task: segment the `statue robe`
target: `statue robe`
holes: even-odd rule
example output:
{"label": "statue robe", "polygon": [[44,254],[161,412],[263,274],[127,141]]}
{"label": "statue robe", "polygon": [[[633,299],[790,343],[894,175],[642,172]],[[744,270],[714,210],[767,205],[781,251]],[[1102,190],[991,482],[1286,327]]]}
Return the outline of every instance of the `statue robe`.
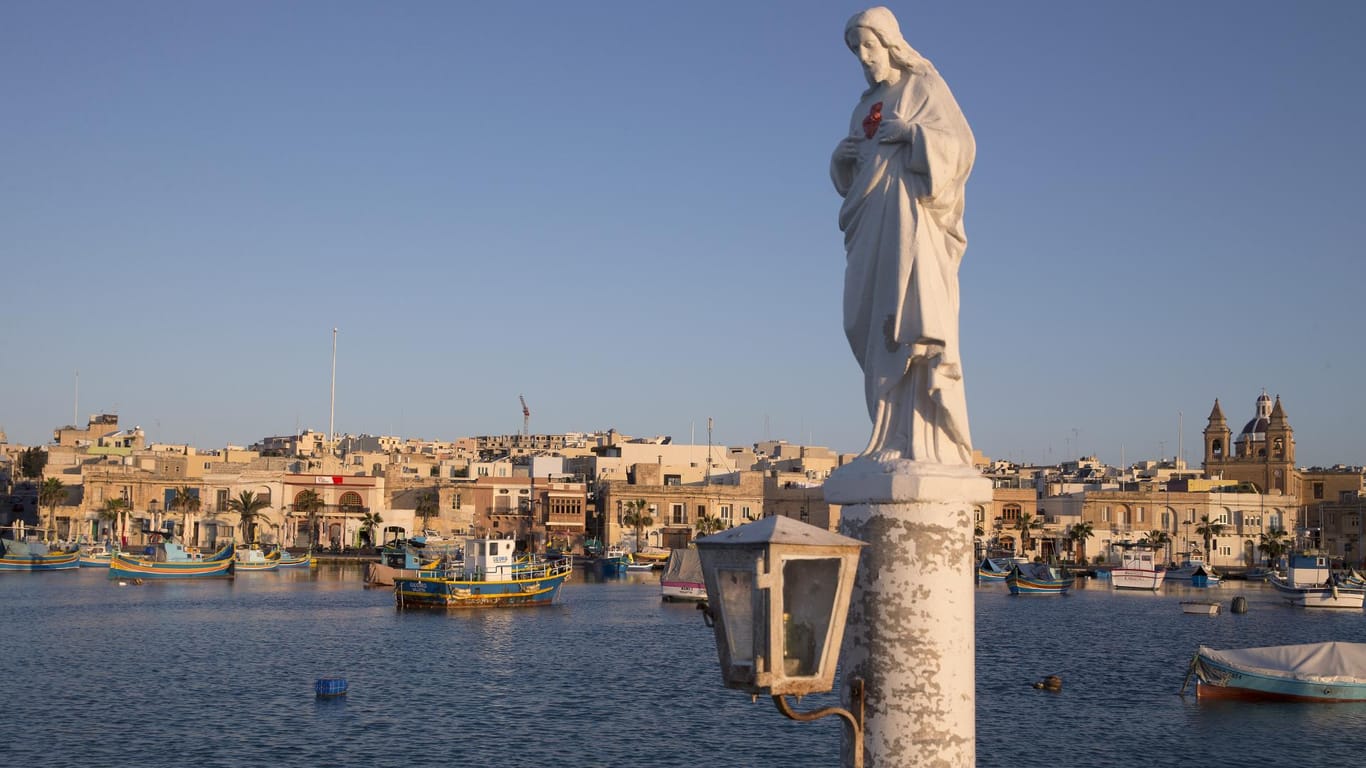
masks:
{"label": "statue robe", "polygon": [[[844,326],[852,351],[864,371],[867,406],[875,427],[866,452],[937,463],[970,464],[971,451],[958,345],[958,270],[966,245],[962,222],[964,188],[975,156],[975,143],[969,127],[949,89],[929,62],[920,62],[894,85],[870,88],[853,112],[849,135],[861,139],[857,162],[832,161],[831,174],[837,191],[845,198],[838,217],[847,251],[844,299]],[[905,142],[885,143],[865,138],[865,121],[878,101],[883,118],[894,115],[911,126]]]}

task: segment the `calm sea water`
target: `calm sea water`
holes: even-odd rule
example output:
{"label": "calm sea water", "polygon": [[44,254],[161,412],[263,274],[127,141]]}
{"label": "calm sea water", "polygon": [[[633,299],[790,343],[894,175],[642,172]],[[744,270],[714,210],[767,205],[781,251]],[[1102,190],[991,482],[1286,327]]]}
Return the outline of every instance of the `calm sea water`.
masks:
{"label": "calm sea water", "polygon": [[[92,766],[411,766],[424,764],[499,766],[838,766],[839,726],[834,718],[807,724],[788,722],[770,704],[721,687],[712,638],[692,605],[661,603],[655,574],[630,574],[616,581],[571,581],[553,607],[517,611],[397,612],[390,590],[362,588],[357,567],[326,564],[316,571],[243,574],[233,581],[171,582],[119,587],[100,570],[0,575],[0,638],[7,703],[0,715],[0,763],[7,765]],[[1010,597],[1003,585],[977,587],[978,766],[1022,767],[1191,763],[1210,767],[1251,764],[1342,765],[1366,751],[1366,705],[1213,705],[1178,696],[1189,659],[1200,642],[1219,648],[1331,640],[1366,641],[1366,619],[1361,612],[1308,612],[1283,606],[1265,585],[1232,582],[1206,591],[1171,584],[1158,594],[1118,593],[1096,580],[1063,597]],[[1249,599],[1245,615],[1186,616],[1177,604],[1192,595]],[[346,677],[351,693],[338,701],[315,700],[312,683],[319,677]],[[1031,683],[1051,673],[1063,676],[1065,689],[1057,694],[1032,689]],[[831,697],[807,697],[799,708],[825,706]]]}

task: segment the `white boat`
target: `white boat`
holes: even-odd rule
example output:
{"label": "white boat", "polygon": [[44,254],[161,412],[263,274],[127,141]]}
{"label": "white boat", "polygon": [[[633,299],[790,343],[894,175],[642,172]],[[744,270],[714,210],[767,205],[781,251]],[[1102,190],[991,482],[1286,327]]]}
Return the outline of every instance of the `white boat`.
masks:
{"label": "white boat", "polygon": [[1329,556],[1315,549],[1291,554],[1285,576],[1273,575],[1267,581],[1292,605],[1309,608],[1332,608],[1361,609],[1366,601],[1366,590],[1359,586],[1351,585],[1335,576],[1331,571]]}
{"label": "white boat", "polygon": [[1162,586],[1167,573],[1158,567],[1155,553],[1156,549],[1149,545],[1124,542],[1115,545],[1119,552],[1120,564],[1111,570],[1111,581],[1116,589],[1127,589],[1155,591]]}
{"label": "white boat", "polygon": [[1221,612],[1221,607],[1220,603],[1212,601],[1182,601],[1180,604],[1183,613],[1197,615],[1217,615]]}
{"label": "white boat", "polygon": [[1212,566],[1204,562],[1201,554],[1192,552],[1186,555],[1186,561],[1181,567],[1166,570],[1166,580],[1190,581],[1193,586],[1211,586],[1219,583],[1222,577]]}
{"label": "white boat", "polygon": [[1196,695],[1200,698],[1233,699],[1265,701],[1344,702],[1366,702],[1366,644],[1345,642],[1324,642],[1309,644],[1221,650],[1200,646],[1191,664],[1191,673],[1197,677]]}
{"label": "white boat", "polygon": [[673,549],[661,578],[661,596],[663,601],[704,601],[707,597],[699,556],[695,548]]}

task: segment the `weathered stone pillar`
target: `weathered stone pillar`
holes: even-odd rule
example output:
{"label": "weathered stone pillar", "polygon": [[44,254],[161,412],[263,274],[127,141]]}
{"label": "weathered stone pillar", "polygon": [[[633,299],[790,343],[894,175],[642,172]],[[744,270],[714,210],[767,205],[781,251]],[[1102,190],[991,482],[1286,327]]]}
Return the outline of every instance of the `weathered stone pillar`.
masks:
{"label": "weathered stone pillar", "polygon": [[[864,751],[867,768],[967,768],[975,765],[975,732],[974,505],[985,505],[991,500],[991,483],[973,468],[906,461],[881,462],[859,459],[833,473],[823,487],[827,501],[842,505],[839,532],[867,543],[859,565],[841,658],[843,698],[848,705],[848,680],[859,676],[865,681]],[[843,752],[847,766],[851,750],[846,742]]]}

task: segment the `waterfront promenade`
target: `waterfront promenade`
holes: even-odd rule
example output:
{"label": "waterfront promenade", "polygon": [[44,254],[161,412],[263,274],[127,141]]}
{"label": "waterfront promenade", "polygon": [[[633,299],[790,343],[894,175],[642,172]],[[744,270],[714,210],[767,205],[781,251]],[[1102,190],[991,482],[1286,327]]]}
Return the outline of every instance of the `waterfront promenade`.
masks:
{"label": "waterfront promenade", "polygon": [[[0,576],[0,646],[11,650],[5,684],[18,695],[0,722],[8,763],[57,765],[224,766],[410,765],[424,761],[519,766],[728,766],[780,768],[838,765],[838,724],[787,722],[771,705],[722,688],[711,634],[692,605],[661,603],[654,572],[600,582],[579,571],[553,607],[512,611],[398,612],[390,590],[362,588],[359,564],[325,563],[313,571],[243,574],[231,581],[161,583],[119,587],[97,570]],[[1366,617],[1360,612],[1307,612],[1286,607],[1268,587],[1251,581],[1205,590],[1171,584],[1158,593],[1116,593],[1104,580],[1082,580],[1068,597],[1010,598],[1004,585],[976,586],[978,765],[1011,768],[1191,763],[1212,766],[1293,761],[1298,766],[1336,765],[1366,748],[1366,706],[1210,705],[1176,695],[1196,644],[1232,647],[1337,639],[1366,643]],[[1250,609],[1246,615],[1185,616],[1177,605],[1194,594],[1227,602],[1247,595]],[[342,702],[315,701],[312,682],[323,676],[348,677],[352,691]],[[1035,690],[1031,683],[1053,673],[1065,680],[1061,694]],[[803,699],[802,709],[828,705],[828,696]]]}

